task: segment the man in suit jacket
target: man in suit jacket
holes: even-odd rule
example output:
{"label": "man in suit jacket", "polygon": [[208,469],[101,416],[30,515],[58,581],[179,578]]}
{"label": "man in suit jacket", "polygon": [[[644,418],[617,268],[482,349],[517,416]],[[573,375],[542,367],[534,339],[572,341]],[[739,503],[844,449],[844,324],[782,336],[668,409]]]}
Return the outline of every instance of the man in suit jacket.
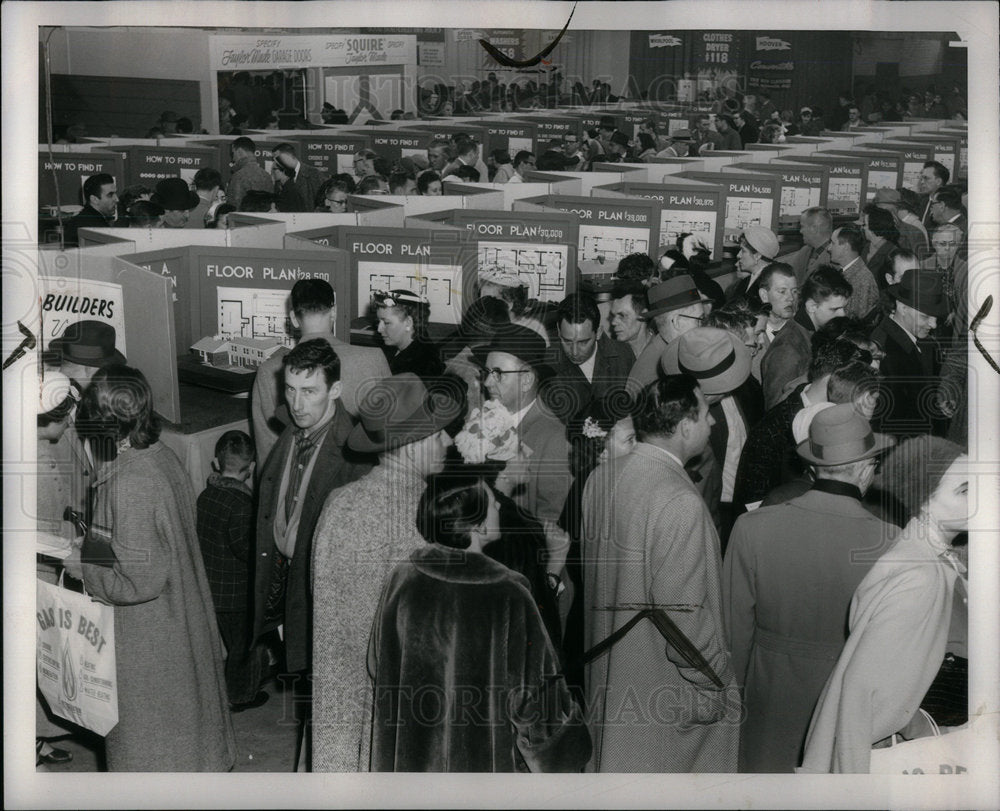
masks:
{"label": "man in suit jacket", "polygon": [[937,192],[950,181],[950,172],[944,165],[939,162],[931,160],[925,162],[917,181],[917,190],[918,194],[916,207],[916,213],[925,229],[930,230],[935,224],[932,217],[931,204]]}
{"label": "man in suit jacket", "polygon": [[307,673],[311,665],[312,607],[310,576],[313,535],[322,507],[331,491],[364,475],[371,467],[346,461],[342,449],[353,426],[344,409],[338,407],[341,390],[339,358],[326,340],[316,339],[300,343],[283,358],[285,390],[292,422],[282,433],[266,461],[260,477],[256,537],[253,638],[257,638],[282,625],[287,673]]}
{"label": "man in suit jacket", "polygon": [[[337,317],[334,291],[329,283],[321,279],[304,279],[296,282],[291,291],[291,309],[290,316],[293,326],[301,332],[299,343],[318,338],[326,340],[336,352],[340,362],[341,393],[339,403],[352,419],[358,415],[358,405],[366,391],[378,381],[390,376],[390,370],[384,354],[380,349],[353,346],[333,334]],[[258,468],[262,467],[278,437],[290,421],[282,392],[283,385],[282,362],[288,350],[283,348],[263,362],[258,369],[254,381],[251,400],[252,421],[257,454]]]}
{"label": "man in suit jacket", "polygon": [[82,192],[84,200],[84,208],[64,223],[64,247],[75,247],[78,243],[78,229],[83,228],[104,228],[113,226],[117,216],[117,206],[119,201],[115,177],[106,173],[100,173],[91,176],[84,182]]}
{"label": "man in suit jacket", "polygon": [[[283,207],[281,211],[291,211],[296,210],[306,212],[314,211],[317,194],[324,181],[323,173],[311,166],[300,162],[293,145],[286,142],[274,147],[273,154],[275,162],[284,172],[288,178],[285,184],[291,183],[300,202],[300,207],[296,208]],[[294,198],[290,193],[282,197],[289,203]]]}
{"label": "man in suit jacket", "polygon": [[723,567],[723,602],[735,676],[744,689],[745,720],[740,727],[740,772],[792,773],[797,765],[813,710],[846,639],[846,622],[853,592],[893,534],[893,528],[873,516],[860,502],[875,474],[877,457],[891,444],[885,437],[874,435],[866,419],[848,402],[819,411],[809,427],[809,439],[798,446],[798,455],[815,470],[816,480],[809,491],[789,502],[752,511],[737,520]]}
{"label": "man in suit jacket", "polygon": [[221,175],[216,169],[205,167],[196,172],[193,182],[195,192],[199,198],[199,202],[189,213],[188,221],[185,227],[191,229],[200,229],[206,227],[206,220],[214,217],[214,212],[221,201],[222,193],[221,188],[222,182]]}
{"label": "man in suit jacket", "polygon": [[800,230],[804,246],[789,256],[781,258],[793,267],[800,289],[817,267],[831,262],[829,249],[833,228],[833,217],[827,209],[820,207],[812,207],[804,211],[800,216]]}
{"label": "man in suit jacket", "polygon": [[600,318],[598,306],[592,297],[584,294],[571,294],[559,304],[556,317],[559,346],[553,348],[551,360],[556,374],[547,381],[542,390],[544,403],[566,424],[583,412],[591,402],[624,389],[629,372],[635,360],[631,347],[626,343],[615,341],[605,335],[597,337]]}
{"label": "man in suit jacket", "polygon": [[256,157],[256,146],[252,139],[242,135],[232,142],[230,152],[232,163],[230,178],[225,191],[227,201],[241,211],[244,197],[248,191],[274,192],[274,183],[271,177],[259,163]]}
{"label": "man in suit jacket", "polygon": [[802,306],[794,318],[789,320],[776,335],[761,361],[761,367],[765,409],[770,409],[783,399],[782,394],[786,384],[807,372],[811,356],[811,334],[835,317],[844,315],[846,306],[852,292],[851,286],[835,268],[821,265],[810,277],[802,289]]}
{"label": "man in suit jacket", "polygon": [[[934,254],[924,262],[924,268],[933,269],[938,273],[947,301],[949,313],[945,324],[939,324],[938,335],[949,337],[953,334],[959,334],[968,327],[968,278],[967,255],[967,234],[962,231],[961,219],[962,214],[940,225],[932,232],[931,243]],[[934,205],[935,213],[943,207],[940,205]],[[943,190],[938,196],[945,195]],[[967,220],[963,225],[968,228]]]}
{"label": "man in suit jacket", "polygon": [[943,435],[946,423],[934,403],[933,391],[936,387],[940,369],[939,345],[929,334],[948,313],[947,300],[938,275],[932,269],[906,270],[901,282],[887,288],[895,306],[889,317],[883,319],[873,332],[872,339],[878,342],[885,354],[880,369],[885,380],[886,406],[879,419],[880,430],[902,437],[928,432]]}
{"label": "man in suit jacket", "polygon": [[851,286],[852,292],[845,311],[847,316],[865,321],[879,305],[880,297],[878,285],[873,274],[861,257],[861,253],[864,249],[864,235],[859,225],[849,224],[835,230],[831,238],[830,249],[832,262],[839,268],[842,275]]}
{"label": "man in suit jacket", "polygon": [[714,464],[708,467],[708,473],[717,480],[702,490],[718,531],[723,554],[734,518],[733,493],[739,459],[750,428],[763,414],[760,386],[750,377],[751,355],[742,338],[732,332],[714,327],[698,327],[684,334],[668,348],[660,364],[666,374],[690,374],[696,378],[709,406],[709,412],[713,420],[709,444],[702,453],[714,456]]}
{"label": "man in suit jacket", "polygon": [[583,495],[585,630],[585,648],[593,648],[634,618],[638,606],[684,604],[690,610],[669,613],[669,617],[708,664],[699,668],[674,645],[667,645],[652,621],[644,618],[587,668],[587,699],[594,749],[588,772],[733,772],[736,767],[740,707],[729,659],[722,617],[719,540],[705,504],[683,466],[706,449],[712,424],[709,406],[694,378],[688,375],[663,376],[645,389],[633,418],[640,442],[611,475],[592,475]]}

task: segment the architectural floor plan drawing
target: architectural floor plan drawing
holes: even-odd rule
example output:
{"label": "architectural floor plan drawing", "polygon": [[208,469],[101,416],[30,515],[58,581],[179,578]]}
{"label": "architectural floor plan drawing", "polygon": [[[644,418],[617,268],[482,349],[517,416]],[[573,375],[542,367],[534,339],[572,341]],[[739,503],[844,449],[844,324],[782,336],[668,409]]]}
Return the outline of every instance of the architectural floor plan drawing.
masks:
{"label": "architectural floor plan drawing", "polygon": [[797,216],[810,207],[820,206],[821,189],[817,187],[806,187],[782,186],[779,215],[783,217]]}
{"label": "architectural floor plan drawing", "polygon": [[568,246],[562,245],[480,241],[478,249],[478,270],[482,272],[498,269],[518,275],[529,287],[529,297],[542,301],[561,301],[567,294],[566,268],[568,263]]}
{"label": "architectural floor plan drawing", "polygon": [[274,339],[291,348],[293,342],[287,310],[288,302],[288,291],[275,289],[218,287],[218,334],[227,339],[239,338]]}
{"label": "architectural floor plan drawing", "polygon": [[431,321],[459,325],[462,312],[462,267],[455,265],[416,265],[411,263],[359,261],[357,279],[358,315],[372,314],[370,306],[374,292],[398,289],[407,289],[427,297],[430,303]]}
{"label": "architectural floor plan drawing", "polygon": [[638,252],[645,253],[649,248],[648,230],[636,228],[620,228],[591,225],[580,225],[579,260],[584,261],[602,259],[607,262],[616,262],[629,254]]}
{"label": "architectural floor plan drawing", "polygon": [[677,239],[681,234],[690,233],[697,237],[714,252],[716,225],[715,212],[700,210],[663,210],[661,214],[660,233],[660,248],[675,247]]}
{"label": "architectural floor plan drawing", "polygon": [[726,203],[725,228],[725,240],[733,245],[738,241],[740,233],[746,228],[753,225],[761,225],[771,228],[772,219],[773,202],[769,199],[738,197],[728,197]]}
{"label": "architectural floor plan drawing", "polygon": [[840,178],[831,179],[828,192],[828,206],[831,210],[836,209],[841,213],[858,213],[860,209],[861,194],[862,190],[860,178]]}

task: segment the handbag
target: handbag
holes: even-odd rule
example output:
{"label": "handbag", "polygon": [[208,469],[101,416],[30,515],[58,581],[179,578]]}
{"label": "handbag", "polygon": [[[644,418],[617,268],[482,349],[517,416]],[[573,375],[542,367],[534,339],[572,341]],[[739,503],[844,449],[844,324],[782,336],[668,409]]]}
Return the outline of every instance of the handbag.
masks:
{"label": "handbag", "polygon": [[87,594],[80,594],[58,585],[36,580],[36,666],[38,686],[54,714],[103,736],[112,730],[118,722],[118,702],[113,607],[93,601]]}
{"label": "handbag", "polygon": [[871,749],[869,773],[874,774],[957,774],[968,773],[973,747],[972,731],[967,725],[956,730],[943,734],[930,714],[922,709],[920,711],[931,726],[934,735],[903,741],[898,740],[898,733],[891,735],[887,747]]}
{"label": "handbag", "polygon": [[944,726],[960,726],[968,721],[968,659],[947,652],[940,668],[921,704],[920,708],[930,714],[937,723]]}

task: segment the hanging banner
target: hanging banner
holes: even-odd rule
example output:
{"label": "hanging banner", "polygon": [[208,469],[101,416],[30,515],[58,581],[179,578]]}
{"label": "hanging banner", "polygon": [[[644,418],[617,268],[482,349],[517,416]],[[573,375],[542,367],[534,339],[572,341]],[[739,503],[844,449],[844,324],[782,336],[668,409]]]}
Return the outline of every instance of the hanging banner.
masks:
{"label": "hanging banner", "polygon": [[752,46],[748,67],[748,88],[764,90],[791,90],[794,72],[794,59],[791,33],[783,32],[755,35],[751,38]]}
{"label": "hanging banner", "polygon": [[741,58],[740,38],[742,32],[726,31],[705,31],[696,37],[695,48],[695,70],[706,70],[711,68],[737,70],[740,64]]}
{"label": "hanging banner", "polygon": [[648,48],[676,47],[682,45],[683,40],[676,36],[665,34],[648,34]]}
{"label": "hanging banner", "polygon": [[416,64],[416,35],[336,35],[332,34],[323,36],[305,35],[287,35],[267,37],[235,35],[210,36],[210,69],[217,71],[288,69],[308,67],[340,67],[358,65],[383,65]]}

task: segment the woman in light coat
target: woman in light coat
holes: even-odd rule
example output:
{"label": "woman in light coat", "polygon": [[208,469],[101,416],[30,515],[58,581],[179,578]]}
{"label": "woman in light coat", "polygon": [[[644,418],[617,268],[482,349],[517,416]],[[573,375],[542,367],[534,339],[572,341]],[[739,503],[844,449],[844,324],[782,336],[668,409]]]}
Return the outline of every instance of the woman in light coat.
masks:
{"label": "woman in light coat", "polygon": [[918,709],[943,662],[951,623],[952,607],[956,589],[966,590],[965,567],[957,558],[950,542],[968,525],[968,459],[957,444],[923,434],[901,444],[884,462],[881,488],[902,503],[911,517],[892,547],[880,557],[858,587],[851,605],[849,638],[816,706],[808,734],[800,773],[869,773],[872,745],[898,732],[907,738],[928,734]]}

